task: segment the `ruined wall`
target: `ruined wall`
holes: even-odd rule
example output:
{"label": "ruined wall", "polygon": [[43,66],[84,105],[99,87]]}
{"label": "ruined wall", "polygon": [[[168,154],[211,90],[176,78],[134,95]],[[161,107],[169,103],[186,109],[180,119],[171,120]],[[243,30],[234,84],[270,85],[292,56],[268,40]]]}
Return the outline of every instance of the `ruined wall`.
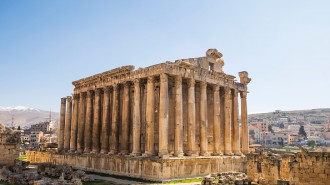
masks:
{"label": "ruined wall", "polygon": [[290,174],[289,181],[290,179],[290,184],[295,185],[307,185],[311,184],[316,185],[323,185],[330,184],[330,153],[328,152],[301,152],[297,154],[296,153],[296,157],[295,161],[289,163],[290,170]]}
{"label": "ruined wall", "polygon": [[14,160],[19,158],[20,136],[20,132],[14,131],[10,129],[4,129],[6,128],[2,125],[0,125],[0,166],[13,166],[14,164]]}
{"label": "ruined wall", "polygon": [[293,160],[294,156],[290,155],[286,155],[280,156],[281,155],[262,153],[263,154],[257,153],[252,153],[247,155],[247,171],[248,179],[255,182],[259,182],[258,181],[262,184],[268,184],[273,185],[277,184],[277,180],[280,179],[287,179],[289,178],[288,173],[289,175],[289,171],[288,162]]}
{"label": "ruined wall", "polygon": [[275,154],[263,152],[259,153],[251,153],[247,155],[247,171],[248,179],[255,182],[259,182],[261,184],[268,184],[272,185],[278,184],[278,179],[289,181],[291,185],[307,185],[311,184],[316,185],[323,185],[330,184],[330,152],[307,152],[302,149],[302,151],[294,155],[292,154]]}
{"label": "ruined wall", "polygon": [[246,172],[246,158],[239,156],[217,156],[193,158],[188,157],[180,158],[161,159],[137,157],[129,157],[113,155],[99,155],[85,154],[81,155],[75,154],[55,154],[44,152],[27,152],[27,160],[32,163],[51,162],[54,164],[63,164],[65,163],[77,169],[82,169],[96,172],[133,177],[150,180],[160,181],[176,179],[181,179],[198,177],[202,177],[213,173],[226,172]]}

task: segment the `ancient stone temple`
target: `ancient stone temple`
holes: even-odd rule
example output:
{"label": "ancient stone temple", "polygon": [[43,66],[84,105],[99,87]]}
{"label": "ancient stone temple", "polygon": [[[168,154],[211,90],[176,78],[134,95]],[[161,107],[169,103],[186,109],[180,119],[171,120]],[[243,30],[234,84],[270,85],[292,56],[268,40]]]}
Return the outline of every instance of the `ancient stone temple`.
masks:
{"label": "ancient stone temple", "polygon": [[[246,100],[247,92],[247,85],[250,81],[248,73],[244,71],[239,73],[239,83],[234,77],[223,72],[224,62],[222,58],[222,54],[215,49],[208,49],[205,57],[184,59],[173,62],[167,62],[135,70],[133,66],[124,66],[73,82],[74,88],[73,95],[61,99],[61,109],[59,125],[59,142],[58,149],[60,153],[53,157],[58,159],[55,163],[66,162],[73,166],[113,174],[130,176],[153,180],[162,180],[201,176],[211,173],[229,171],[243,171],[245,167],[245,158],[244,153],[248,152],[247,104]],[[242,122],[240,127],[239,118]]]}

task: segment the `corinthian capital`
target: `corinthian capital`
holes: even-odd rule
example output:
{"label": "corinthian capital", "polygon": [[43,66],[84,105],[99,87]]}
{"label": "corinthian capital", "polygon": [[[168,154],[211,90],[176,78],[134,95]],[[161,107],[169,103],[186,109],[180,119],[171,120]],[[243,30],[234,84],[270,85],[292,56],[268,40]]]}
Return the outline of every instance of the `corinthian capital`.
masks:
{"label": "corinthian capital", "polygon": [[79,94],[72,94],[73,100],[75,100],[79,99]]}
{"label": "corinthian capital", "polygon": [[188,87],[194,87],[195,85],[195,81],[192,77],[191,79],[188,79]]}
{"label": "corinthian capital", "polygon": [[167,74],[163,73],[160,75],[160,82],[168,82],[168,78]]}
{"label": "corinthian capital", "polygon": [[176,75],[178,76],[175,76],[175,86],[178,87],[182,86],[182,77],[180,75]]}
{"label": "corinthian capital", "polygon": [[154,77],[152,76],[150,76],[146,79],[148,79],[147,82],[148,83],[154,83]]}
{"label": "corinthian capital", "polygon": [[240,94],[241,98],[244,98],[244,100],[247,96],[247,92],[245,91],[241,91]]}
{"label": "corinthian capital", "polygon": [[67,103],[66,102],[66,98],[64,97],[62,98],[61,99],[61,104]]}
{"label": "corinthian capital", "polygon": [[206,89],[207,85],[207,83],[202,81],[201,83],[200,81],[200,85],[201,89]]}
{"label": "corinthian capital", "polygon": [[251,80],[252,79],[248,77],[248,72],[244,71],[240,72],[239,71],[240,83],[247,85]]}
{"label": "corinthian capital", "polygon": [[72,97],[71,96],[67,96],[67,102],[72,102]]}

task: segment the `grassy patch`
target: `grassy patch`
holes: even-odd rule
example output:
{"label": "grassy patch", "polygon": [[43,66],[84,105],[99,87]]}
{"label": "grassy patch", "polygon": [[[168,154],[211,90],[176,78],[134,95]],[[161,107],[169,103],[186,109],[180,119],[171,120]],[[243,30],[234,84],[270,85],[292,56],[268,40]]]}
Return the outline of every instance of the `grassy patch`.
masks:
{"label": "grassy patch", "polygon": [[26,159],[27,158],[26,155],[20,155],[19,157],[19,161],[20,159],[21,161]]}
{"label": "grassy patch", "polygon": [[114,175],[107,174],[95,172],[86,172],[86,174],[92,174],[104,177],[110,177],[118,179],[133,181],[147,183],[157,183],[154,181],[144,180],[142,179],[131,177],[124,176]]}
{"label": "grassy patch", "polygon": [[172,184],[183,183],[187,183],[200,182],[204,179],[202,178],[194,178],[196,179],[191,179],[177,180],[166,182],[162,183],[165,184]]}

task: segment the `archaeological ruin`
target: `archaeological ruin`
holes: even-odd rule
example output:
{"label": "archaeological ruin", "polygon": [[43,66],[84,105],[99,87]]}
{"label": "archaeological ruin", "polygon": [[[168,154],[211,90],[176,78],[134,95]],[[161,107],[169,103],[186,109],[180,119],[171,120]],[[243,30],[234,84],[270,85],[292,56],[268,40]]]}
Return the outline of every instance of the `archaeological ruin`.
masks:
{"label": "archaeological ruin", "polygon": [[184,59],[159,64],[134,70],[134,66],[124,66],[72,82],[74,89],[73,95],[61,99],[61,107],[59,124],[58,153],[48,153],[32,152],[28,154],[28,159],[34,162],[51,162],[55,164],[62,164],[66,163],[74,167],[92,171],[159,181],[204,176],[212,173],[232,171],[241,172],[246,172],[246,159],[245,155],[248,151],[247,104],[247,86],[251,79],[246,71],[239,72],[239,82],[235,80],[235,76],[225,74],[222,69],[224,65],[222,54],[215,49],[209,49],[204,57]]}

